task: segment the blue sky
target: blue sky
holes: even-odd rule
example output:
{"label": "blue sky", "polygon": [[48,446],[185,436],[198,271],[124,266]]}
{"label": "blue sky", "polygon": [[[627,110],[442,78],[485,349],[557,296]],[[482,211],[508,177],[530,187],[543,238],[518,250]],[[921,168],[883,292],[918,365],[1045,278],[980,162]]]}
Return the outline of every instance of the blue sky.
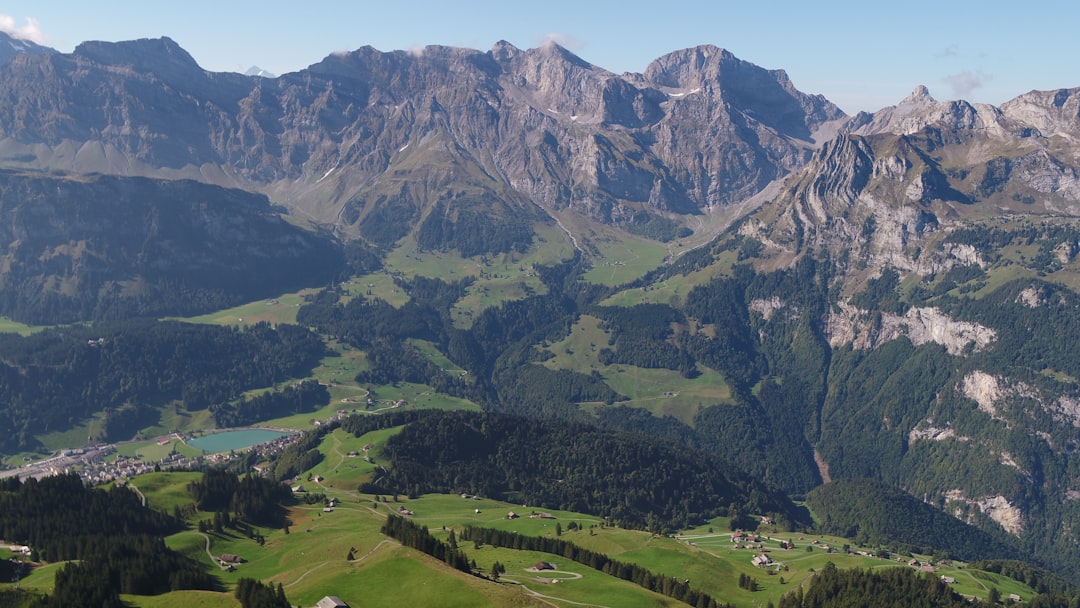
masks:
{"label": "blue sky", "polygon": [[331,53],[369,45],[383,51],[404,50],[434,43],[487,50],[500,38],[526,49],[553,38],[587,61],[617,73],[643,71],[650,61],[668,52],[702,44],[722,46],[740,58],[766,68],[786,70],[796,87],[807,93],[823,95],[849,113],[895,104],[922,83],[938,100],[957,99],[998,104],[1030,90],[1080,87],[1080,3],[1073,0],[1033,0],[1023,3],[972,2],[965,0],[909,0],[887,4],[862,1],[705,1],[601,2],[553,0],[542,2],[502,2],[475,0],[466,3],[426,0],[390,2],[311,0],[305,1],[186,0],[182,2],[107,0],[94,3],[71,0],[22,0],[0,2],[0,30],[17,32],[67,53],[83,40],[115,40],[168,36],[187,49],[204,68],[216,71],[243,71],[254,64],[279,74],[304,68]]}

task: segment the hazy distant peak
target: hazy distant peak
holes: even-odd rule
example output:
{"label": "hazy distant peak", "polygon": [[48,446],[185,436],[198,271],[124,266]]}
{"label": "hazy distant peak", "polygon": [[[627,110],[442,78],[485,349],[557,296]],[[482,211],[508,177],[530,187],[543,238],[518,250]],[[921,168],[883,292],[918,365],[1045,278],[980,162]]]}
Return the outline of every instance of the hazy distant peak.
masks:
{"label": "hazy distant peak", "polygon": [[504,62],[509,61],[521,53],[521,50],[511,43],[505,40],[500,40],[492,46],[491,53],[494,58],[500,62]]}
{"label": "hazy distant peak", "polygon": [[245,75],[250,76],[254,76],[266,78],[277,78],[277,75],[272,73],[257,66],[253,65],[244,72]]}

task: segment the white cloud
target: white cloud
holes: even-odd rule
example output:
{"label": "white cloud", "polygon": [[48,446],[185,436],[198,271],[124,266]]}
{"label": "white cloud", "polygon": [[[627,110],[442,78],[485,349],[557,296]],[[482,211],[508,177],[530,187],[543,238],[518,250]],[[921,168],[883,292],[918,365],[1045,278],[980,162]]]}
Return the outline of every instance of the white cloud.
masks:
{"label": "white cloud", "polygon": [[573,37],[554,32],[550,32],[536,38],[535,41],[538,46],[553,42],[567,49],[574,51],[581,50],[585,45],[585,43]]}
{"label": "white cloud", "polygon": [[982,87],[987,81],[991,80],[991,76],[979,71],[972,72],[968,70],[953,75],[947,76],[944,80],[951,88],[956,98],[964,98],[973,91]]}
{"label": "white cloud", "polygon": [[14,17],[4,14],[0,14],[0,31],[16,38],[31,41],[40,44],[47,44],[47,39],[41,32],[38,22],[35,18],[27,17],[25,25],[19,27]]}

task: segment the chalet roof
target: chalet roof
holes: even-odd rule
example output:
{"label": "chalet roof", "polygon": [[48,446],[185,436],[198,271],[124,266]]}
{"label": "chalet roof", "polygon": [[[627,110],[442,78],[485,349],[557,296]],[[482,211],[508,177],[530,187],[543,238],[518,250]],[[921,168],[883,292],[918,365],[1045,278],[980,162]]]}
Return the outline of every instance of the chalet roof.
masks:
{"label": "chalet roof", "polygon": [[339,598],[335,596],[325,596],[316,604],[316,608],[348,608],[347,604]]}

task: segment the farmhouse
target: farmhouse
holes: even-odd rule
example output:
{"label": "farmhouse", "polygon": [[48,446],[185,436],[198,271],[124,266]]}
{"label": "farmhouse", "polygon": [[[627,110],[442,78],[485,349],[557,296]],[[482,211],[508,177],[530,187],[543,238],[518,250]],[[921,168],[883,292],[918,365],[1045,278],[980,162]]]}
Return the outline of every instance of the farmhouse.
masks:
{"label": "farmhouse", "polygon": [[223,554],[219,557],[222,564],[238,564],[244,562],[243,558],[237,555],[229,554]]}
{"label": "farmhouse", "polygon": [[555,566],[553,564],[546,562],[542,561],[537,563],[533,568],[538,571],[545,570],[554,570]]}
{"label": "farmhouse", "polygon": [[752,560],[752,565],[759,567],[763,567],[772,564],[772,559],[768,556],[762,553],[756,556]]}
{"label": "farmhouse", "polygon": [[347,604],[339,598],[335,596],[325,596],[316,604],[316,608],[349,608]]}

